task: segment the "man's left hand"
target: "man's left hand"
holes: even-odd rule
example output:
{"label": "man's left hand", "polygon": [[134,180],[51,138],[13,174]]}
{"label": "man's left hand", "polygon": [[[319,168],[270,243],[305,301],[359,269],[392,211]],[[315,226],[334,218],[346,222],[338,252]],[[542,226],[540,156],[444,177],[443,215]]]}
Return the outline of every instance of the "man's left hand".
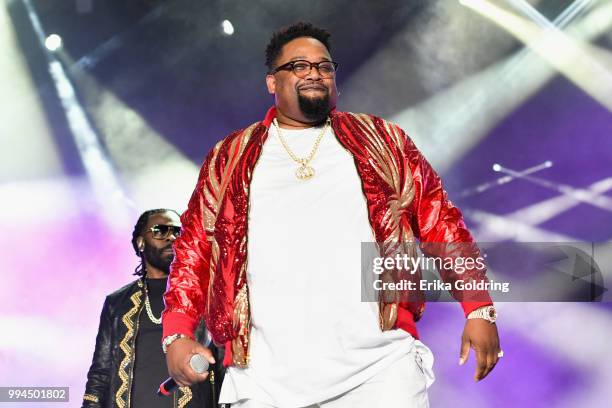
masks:
{"label": "man's left hand", "polygon": [[474,349],[476,355],[477,365],[474,378],[476,382],[483,379],[490,373],[497,363],[500,357],[498,355],[501,350],[496,324],[478,318],[476,319],[469,319],[466,321],[461,341],[461,348],[459,365],[463,365],[468,359],[470,348]]}

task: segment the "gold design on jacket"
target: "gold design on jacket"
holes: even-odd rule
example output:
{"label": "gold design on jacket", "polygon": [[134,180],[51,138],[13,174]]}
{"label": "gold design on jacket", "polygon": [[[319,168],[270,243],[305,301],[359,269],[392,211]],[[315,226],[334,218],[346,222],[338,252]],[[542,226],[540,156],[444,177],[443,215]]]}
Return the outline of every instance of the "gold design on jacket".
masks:
{"label": "gold design on jacket", "polygon": [[179,387],[179,389],[183,394],[179,399],[177,404],[177,408],[184,408],[187,404],[192,398],[192,392],[190,388],[188,387]]}
{"label": "gold design on jacket", "polygon": [[383,331],[390,330],[394,327],[395,322],[397,319],[397,303],[381,304],[379,302],[379,322],[380,326]]}
{"label": "gold design on jacket", "polygon": [[98,403],[99,401],[98,397],[94,395],[88,394],[84,394],[83,398],[84,400],[93,402]]}
{"label": "gold design on jacket", "polygon": [[[220,141],[214,148],[208,167],[208,182],[203,185],[203,194],[206,201],[203,206],[204,212],[204,226],[208,232],[214,232],[220,206],[235,169],[238,164],[246,146],[259,123],[253,123],[240,136],[233,139],[227,149],[227,155],[224,167],[220,169],[220,178],[217,171],[217,163],[220,151],[224,141]],[[206,238],[211,241],[211,258],[209,262],[209,282],[206,306],[208,315],[210,311],[213,283],[220,254],[219,246],[214,237]],[[248,350],[248,342],[240,342],[241,350],[237,354],[233,354],[235,364],[240,367],[242,362],[246,362]],[[234,325],[238,324],[237,329],[239,333],[248,333],[244,337],[248,337],[249,319],[234,319]],[[246,298],[246,310],[248,315],[248,297]],[[237,294],[235,302],[239,300]],[[243,287],[247,288],[245,282]]]}
{"label": "gold design on jacket", "polygon": [[[395,125],[383,120],[381,122],[385,131],[394,143],[389,144],[380,136],[371,117],[364,114],[351,114],[361,125],[366,138],[362,139],[363,147],[373,159],[370,163],[372,167],[393,192],[387,202],[387,209],[381,221],[385,232],[385,239],[379,247],[379,251],[383,257],[392,257],[398,254],[406,254],[411,257],[417,257],[415,246],[410,244],[415,242],[414,235],[406,218],[406,211],[414,199],[415,191],[406,152],[406,139],[401,130]],[[397,319],[397,305],[400,300],[400,294],[393,290],[385,290],[381,292],[379,303],[379,321],[381,330],[389,330],[394,327]],[[395,281],[394,277],[389,275],[394,271],[385,271],[380,278],[386,281]],[[404,173],[400,175],[400,168],[404,169]]]}
{"label": "gold design on jacket", "polygon": [[132,321],[133,316],[137,313],[141,305],[142,292],[139,290],[130,297],[133,307],[122,317],[122,321],[127,328],[126,334],[120,343],[120,349],[124,352],[124,356],[118,368],[118,376],[121,381],[121,384],[116,393],[115,399],[116,405],[120,408],[124,408],[129,406],[128,395],[128,388],[130,377],[127,369],[133,356],[134,351],[129,343],[135,334],[134,325]]}
{"label": "gold design on jacket", "polygon": [[[232,354],[235,365],[242,368],[247,366],[249,358],[248,353],[249,338],[250,316],[248,294],[248,287],[245,281],[236,296],[234,303],[233,324],[238,333],[236,337],[232,342]],[[241,276],[244,269],[246,269],[246,265],[242,267]]]}

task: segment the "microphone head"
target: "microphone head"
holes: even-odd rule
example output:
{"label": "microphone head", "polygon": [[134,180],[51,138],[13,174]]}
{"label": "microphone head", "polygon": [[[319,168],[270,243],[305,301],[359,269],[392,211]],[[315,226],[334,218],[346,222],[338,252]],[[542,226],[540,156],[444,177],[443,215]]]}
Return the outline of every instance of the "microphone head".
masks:
{"label": "microphone head", "polygon": [[196,373],[201,374],[207,371],[209,367],[209,363],[202,355],[198,354],[194,354],[191,358],[189,363],[191,367]]}

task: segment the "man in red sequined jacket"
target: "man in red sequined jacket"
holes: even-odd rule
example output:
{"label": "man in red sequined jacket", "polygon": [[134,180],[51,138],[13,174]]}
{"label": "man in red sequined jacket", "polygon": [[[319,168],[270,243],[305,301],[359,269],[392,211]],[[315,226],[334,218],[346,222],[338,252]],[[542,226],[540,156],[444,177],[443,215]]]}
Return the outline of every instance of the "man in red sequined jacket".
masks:
{"label": "man in red sequined jacket", "polygon": [[[368,224],[383,256],[393,255],[398,243],[420,241],[423,252],[427,253],[427,243],[464,243],[462,256],[478,256],[478,251],[458,209],[449,201],[438,176],[401,128],[378,117],[335,110],[337,95],[335,76],[337,66],[329,54],[329,33],[309,24],[299,23],[274,34],[266,51],[269,72],[266,78],[268,91],[275,96],[275,106],[269,109],[263,120],[231,134],[216,144],[204,161],[195,190],[182,217],[183,233],[175,242],[175,257],[165,298],[166,306],[163,316],[163,334],[170,374],[183,386],[206,378],[192,371],[187,364],[190,354],[201,353],[213,361],[209,351],[192,340],[196,323],[203,316],[215,342],[226,347],[224,364],[235,371],[234,383],[242,381],[249,384],[236,386],[227,402],[247,402],[245,407],[317,405],[321,402],[314,399],[283,399],[284,388],[285,380],[278,384],[267,378],[268,373],[255,367],[255,354],[261,347],[251,350],[254,312],[265,309],[253,301],[260,295],[255,294],[250,267],[260,253],[248,254],[254,239],[265,243],[265,237],[251,237],[250,224],[256,221],[251,213],[252,200],[259,200],[263,192],[257,189],[265,180],[267,161],[277,147],[286,157],[288,183],[311,183],[334,172],[319,173],[316,164],[320,154],[323,167],[325,143],[334,143],[348,153],[364,198]],[[475,378],[480,381],[492,370],[501,355],[492,302],[482,295],[460,304],[467,319],[461,340],[461,363],[467,359],[470,347],[476,351],[477,363]],[[394,297],[382,296],[378,305],[378,332],[401,332],[413,342],[419,338],[415,323],[420,319],[425,307],[422,300],[401,301]],[[311,129],[310,155],[301,158],[291,150],[295,136]],[[477,281],[487,280],[483,270],[474,269],[463,272],[462,278]],[[452,282],[458,275],[446,270],[439,270],[443,280]],[[256,377],[255,381],[242,379],[242,373]],[[278,311],[287,308],[287,304],[277,303]],[[341,397],[349,390],[335,389]],[[258,401],[265,405],[247,405],[251,401]],[[322,140],[327,131],[334,135]],[[231,371],[224,384],[232,381]],[[312,248],[303,248],[305,256]],[[255,186],[253,179],[262,180]]]}

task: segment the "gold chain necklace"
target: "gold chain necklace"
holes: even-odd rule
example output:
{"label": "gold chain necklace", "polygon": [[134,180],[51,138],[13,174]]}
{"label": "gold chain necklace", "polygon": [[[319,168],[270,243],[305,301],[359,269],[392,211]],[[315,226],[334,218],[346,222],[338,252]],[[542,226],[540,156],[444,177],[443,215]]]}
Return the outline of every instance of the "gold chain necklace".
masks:
{"label": "gold chain necklace", "polygon": [[301,180],[307,180],[313,177],[315,173],[315,171],[313,167],[308,164],[311,162],[314,157],[330,122],[329,117],[326,121],[321,132],[317,138],[313,147],[309,155],[304,158],[299,158],[292,152],[287,143],[281,135],[281,131],[276,118],[272,121],[276,128],[278,137],[282,145],[292,160],[293,160],[300,165],[295,173],[297,178]]}
{"label": "gold chain necklace", "polygon": [[160,314],[160,318],[156,318],[153,313],[151,307],[148,294],[148,291],[145,287],[145,308],[148,316],[150,320],[154,323],[160,325],[162,322],[162,318]]}

